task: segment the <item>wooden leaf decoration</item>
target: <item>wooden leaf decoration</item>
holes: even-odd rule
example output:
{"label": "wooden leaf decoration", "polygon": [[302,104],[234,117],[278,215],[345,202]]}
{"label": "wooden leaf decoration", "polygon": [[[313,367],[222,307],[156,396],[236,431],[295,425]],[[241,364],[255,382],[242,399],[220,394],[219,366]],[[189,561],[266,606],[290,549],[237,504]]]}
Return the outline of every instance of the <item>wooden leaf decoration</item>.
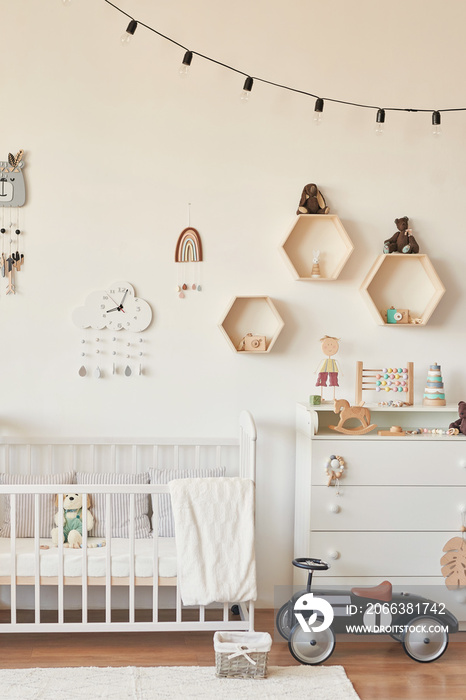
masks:
{"label": "wooden leaf decoration", "polygon": [[442,567],[441,572],[445,579],[445,583],[448,589],[456,589],[466,585],[466,541],[461,537],[454,537],[445,544],[443,551],[447,553],[441,557],[440,563]]}
{"label": "wooden leaf decoration", "polygon": [[16,168],[21,161],[24,152],[25,151],[21,150],[15,155],[17,156],[13,156],[10,152],[8,155],[8,160],[10,165],[14,168]]}

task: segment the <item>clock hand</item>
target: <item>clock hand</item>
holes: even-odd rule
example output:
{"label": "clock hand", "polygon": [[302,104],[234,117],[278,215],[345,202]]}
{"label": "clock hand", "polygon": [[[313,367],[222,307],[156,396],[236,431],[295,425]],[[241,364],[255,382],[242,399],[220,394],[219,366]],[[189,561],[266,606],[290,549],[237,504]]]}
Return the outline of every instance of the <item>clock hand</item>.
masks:
{"label": "clock hand", "polygon": [[120,309],[119,307],[115,307],[115,308],[110,309],[105,312],[107,313],[115,311],[119,311]]}
{"label": "clock hand", "polygon": [[127,294],[129,290],[127,288],[126,291],[125,291],[122,299],[120,303],[120,307],[123,308],[123,305]]}

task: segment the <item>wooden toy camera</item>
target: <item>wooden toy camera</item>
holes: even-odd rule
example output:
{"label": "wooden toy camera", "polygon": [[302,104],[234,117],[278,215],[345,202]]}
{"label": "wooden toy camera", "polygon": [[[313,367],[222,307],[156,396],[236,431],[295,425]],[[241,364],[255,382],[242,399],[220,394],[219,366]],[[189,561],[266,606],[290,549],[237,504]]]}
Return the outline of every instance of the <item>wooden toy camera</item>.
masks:
{"label": "wooden toy camera", "polygon": [[249,333],[243,337],[238,347],[238,351],[239,350],[250,352],[266,352],[266,336],[256,335]]}
{"label": "wooden toy camera", "polygon": [[409,310],[405,309],[395,309],[394,307],[390,307],[387,311],[387,324],[409,324]]}

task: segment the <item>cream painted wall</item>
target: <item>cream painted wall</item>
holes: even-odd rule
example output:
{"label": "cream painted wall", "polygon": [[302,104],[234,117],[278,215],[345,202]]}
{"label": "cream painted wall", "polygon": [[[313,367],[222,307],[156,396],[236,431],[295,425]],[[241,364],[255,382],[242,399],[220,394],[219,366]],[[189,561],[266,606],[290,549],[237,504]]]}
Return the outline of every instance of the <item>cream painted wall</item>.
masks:
{"label": "cream painted wall", "polygon": [[[387,113],[385,136],[374,136],[375,112],[327,103],[321,128],[312,127],[314,100],[257,83],[246,108],[239,101],[243,77],[195,57],[187,81],[177,75],[183,51],[140,27],[131,46],[122,49],[119,39],[128,21],[101,0],[74,0],[65,8],[60,0],[1,2],[2,79],[1,158],[24,147],[28,196],[23,212],[25,262],[15,298],[0,297],[2,390],[1,434],[122,435],[228,435],[235,431],[239,410],[250,408],[258,424],[258,561],[262,604],[273,602],[273,586],[290,582],[292,553],[295,403],[312,393],[322,334],[341,336],[341,396],[353,397],[355,363],[415,361],[416,399],[420,400],[428,363],[441,361],[449,403],[466,397],[466,378],[460,351],[463,341],[466,237],[464,217],[466,113],[444,113],[442,138],[431,137],[430,114]],[[380,106],[434,108],[466,107],[463,85],[465,8],[462,3],[438,3],[431,0],[372,0],[315,2],[310,0],[256,0],[252,2],[119,0],[124,10],[189,47],[263,78],[327,96]],[[154,308],[155,320],[144,335],[151,365],[146,377],[79,378],[81,333],[71,324],[71,311],[91,292],[118,279],[128,279]],[[426,327],[392,330],[375,325],[357,290],[385,238],[394,233],[394,217],[409,215],[422,251],[429,254],[448,291]],[[319,182],[333,213],[338,213],[356,247],[338,282],[323,284],[296,283],[279,255],[279,246],[293,218],[303,184]],[[235,356],[216,326],[232,295],[265,294],[273,298],[286,324],[271,355]],[[203,293],[181,301],[177,298],[174,248],[178,234],[187,225],[187,201],[191,202],[191,223],[199,229],[204,244]]]}

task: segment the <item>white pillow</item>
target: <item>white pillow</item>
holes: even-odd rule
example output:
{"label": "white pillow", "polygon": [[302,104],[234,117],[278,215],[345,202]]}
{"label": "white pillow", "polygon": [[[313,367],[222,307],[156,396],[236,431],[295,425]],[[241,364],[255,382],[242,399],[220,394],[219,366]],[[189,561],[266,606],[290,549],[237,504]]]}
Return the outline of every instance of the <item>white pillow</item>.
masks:
{"label": "white pillow", "polygon": [[[217,467],[219,468],[195,469],[174,469],[166,470],[153,468],[149,470],[150,484],[166,484],[175,479],[217,477],[225,477],[226,467]],[[175,533],[170,494],[158,494],[159,515],[158,530],[159,537],[174,537]],[[154,501],[155,495],[152,495],[152,505],[154,510]],[[153,530],[156,529],[153,516],[152,521]]]}
{"label": "white pillow", "polygon": [[[111,513],[112,531],[111,536],[117,538],[130,538],[130,493],[126,494],[111,494]],[[149,484],[149,476],[147,472],[138,474],[112,473],[98,473],[78,472],[76,476],[77,484]],[[142,539],[150,537],[149,504],[149,494],[135,494],[135,522],[134,527],[135,539]],[[106,494],[91,494],[92,502],[91,509],[94,519],[94,526],[89,535],[93,537],[109,537],[105,530],[106,506]]]}
{"label": "white pillow", "polygon": [[[16,494],[16,538],[27,538],[34,537],[34,494]],[[62,473],[41,475],[0,474],[0,484],[18,485],[23,484],[73,484],[75,476],[74,471]],[[39,498],[40,509],[39,530],[39,537],[50,538],[52,528],[55,527],[54,516],[56,512],[55,499],[55,493],[41,494]],[[10,496],[5,496],[3,521],[0,531],[0,537],[10,537],[11,531]]]}

